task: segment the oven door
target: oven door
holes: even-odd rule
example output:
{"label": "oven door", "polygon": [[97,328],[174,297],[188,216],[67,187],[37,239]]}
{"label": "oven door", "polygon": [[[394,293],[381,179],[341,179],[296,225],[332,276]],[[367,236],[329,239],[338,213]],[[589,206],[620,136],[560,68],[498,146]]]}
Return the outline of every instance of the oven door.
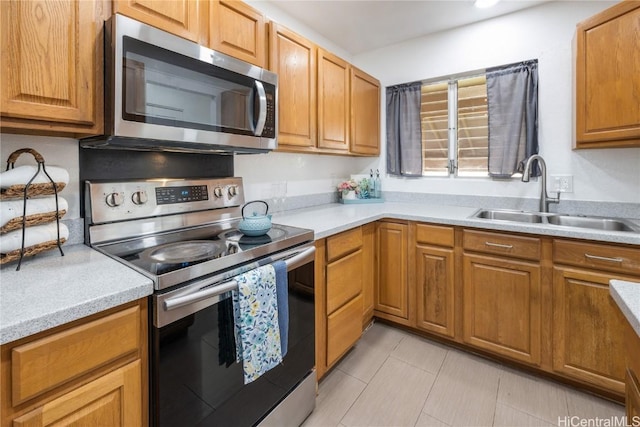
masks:
{"label": "oven door", "polygon": [[[285,258],[288,266],[289,337],[287,353],[282,363],[250,384],[244,385],[242,364],[234,362],[235,354],[229,355],[229,331],[233,331],[233,320],[228,318],[231,305],[229,282],[212,279],[214,284],[197,283],[177,290],[152,296],[154,314],[151,329],[151,419],[155,426],[251,426],[262,422],[272,425],[286,420],[285,425],[299,425],[315,407],[314,283],[313,276],[314,246],[310,244],[266,258],[243,269]],[[224,275],[238,274],[238,269]]]}

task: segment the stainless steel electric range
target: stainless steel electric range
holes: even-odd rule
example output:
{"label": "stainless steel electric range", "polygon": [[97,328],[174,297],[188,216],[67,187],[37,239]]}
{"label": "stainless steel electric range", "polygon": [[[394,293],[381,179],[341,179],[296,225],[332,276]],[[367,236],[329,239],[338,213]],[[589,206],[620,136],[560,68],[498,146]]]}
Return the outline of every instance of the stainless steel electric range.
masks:
{"label": "stainless steel electric range", "polygon": [[[153,279],[155,292],[150,298],[150,417],[154,426],[188,426],[299,425],[315,407],[314,334],[313,231],[275,224],[265,236],[247,237],[237,230],[245,200],[241,177],[214,179],[156,179],[127,181],[85,182],[85,243]],[[234,363],[234,355],[229,355],[229,332],[233,322],[230,294],[236,285],[233,279],[238,274],[283,259],[288,269],[289,341],[286,356],[281,364],[250,384],[244,385],[241,363]]]}

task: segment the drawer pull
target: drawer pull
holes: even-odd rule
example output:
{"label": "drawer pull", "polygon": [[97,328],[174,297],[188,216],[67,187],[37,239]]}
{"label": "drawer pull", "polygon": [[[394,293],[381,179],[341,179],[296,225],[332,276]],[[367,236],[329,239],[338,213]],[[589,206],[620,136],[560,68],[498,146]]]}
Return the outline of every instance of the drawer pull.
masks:
{"label": "drawer pull", "polygon": [[587,259],[594,260],[609,262],[617,263],[621,263],[625,260],[624,259],[619,257],[614,258],[597,256],[596,255],[592,255],[585,253],[585,256]]}
{"label": "drawer pull", "polygon": [[485,242],[485,245],[491,247],[495,247],[505,249],[512,249],[513,247],[513,245],[501,244],[489,242]]}

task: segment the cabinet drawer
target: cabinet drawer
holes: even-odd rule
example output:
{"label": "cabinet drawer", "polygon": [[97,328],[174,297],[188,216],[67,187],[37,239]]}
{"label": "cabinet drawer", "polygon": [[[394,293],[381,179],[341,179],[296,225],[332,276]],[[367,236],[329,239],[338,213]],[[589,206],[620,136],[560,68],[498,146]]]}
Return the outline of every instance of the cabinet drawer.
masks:
{"label": "cabinet drawer", "polygon": [[361,226],[356,228],[327,238],[327,261],[330,262],[338,258],[356,250],[362,246],[363,243],[362,230]]}
{"label": "cabinet drawer", "polygon": [[327,314],[330,314],[360,293],[362,289],[363,267],[363,252],[361,249],[332,263],[327,266]]}
{"label": "cabinet drawer", "polygon": [[450,247],[454,247],[454,229],[450,227],[439,226],[423,224],[416,224],[416,241],[419,243],[424,243],[437,245]]}
{"label": "cabinet drawer", "polygon": [[541,246],[540,239],[537,238],[498,233],[464,230],[463,239],[463,246],[465,250],[480,252],[533,260],[540,261],[541,251]]}
{"label": "cabinet drawer", "polygon": [[79,326],[15,347],[11,352],[12,402],[14,406],[83,375],[128,354],[136,353],[141,345],[141,306],[134,306]]}
{"label": "cabinet drawer", "polygon": [[330,366],[341,356],[360,338],[362,330],[362,297],[360,294],[334,313],[327,317],[327,365]]}
{"label": "cabinet drawer", "polygon": [[640,275],[640,250],[610,245],[606,245],[560,240],[554,240],[553,245],[553,259],[554,263],[566,264],[581,267],[588,267],[600,270],[604,270]]}

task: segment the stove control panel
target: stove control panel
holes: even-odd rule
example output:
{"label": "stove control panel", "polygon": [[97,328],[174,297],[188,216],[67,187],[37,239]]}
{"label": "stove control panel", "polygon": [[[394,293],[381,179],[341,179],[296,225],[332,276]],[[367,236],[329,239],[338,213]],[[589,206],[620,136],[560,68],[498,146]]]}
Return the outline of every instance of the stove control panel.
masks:
{"label": "stove control panel", "polygon": [[239,207],[244,204],[244,197],[242,183],[242,178],[231,178],[197,179],[161,179],[126,181],[100,182],[87,182],[85,192],[86,213],[92,224],[111,222],[207,210]]}

